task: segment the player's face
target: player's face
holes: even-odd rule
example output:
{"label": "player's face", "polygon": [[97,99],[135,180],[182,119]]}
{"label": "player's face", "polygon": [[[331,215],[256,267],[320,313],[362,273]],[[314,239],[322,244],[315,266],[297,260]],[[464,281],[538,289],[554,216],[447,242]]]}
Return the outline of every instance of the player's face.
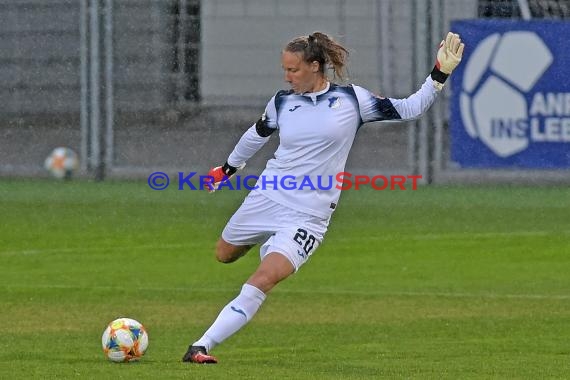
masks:
{"label": "player's face", "polygon": [[285,81],[290,84],[291,87],[295,93],[313,92],[317,90],[317,86],[321,84],[322,80],[322,75],[319,71],[319,66],[318,62],[307,63],[302,58],[302,54],[284,51],[281,58]]}

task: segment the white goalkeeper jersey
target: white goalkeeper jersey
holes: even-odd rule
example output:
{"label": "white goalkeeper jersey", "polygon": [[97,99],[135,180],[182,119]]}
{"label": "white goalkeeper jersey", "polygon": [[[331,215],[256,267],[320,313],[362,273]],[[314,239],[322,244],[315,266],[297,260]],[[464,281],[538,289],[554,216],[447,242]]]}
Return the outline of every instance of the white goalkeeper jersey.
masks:
{"label": "white goalkeeper jersey", "polygon": [[361,87],[354,85],[342,86],[330,83],[324,90],[316,93],[295,94],[291,91],[280,91],[272,97],[259,121],[246,131],[228,158],[228,164],[237,167],[244,163],[267,142],[272,132],[278,131],[280,143],[272,159],[268,161],[265,169],[260,175],[254,190],[276,202],[292,209],[323,218],[329,218],[337,206],[341,191],[337,186],[337,174],[344,171],[346,162],[356,134],[362,124],[373,121],[402,121],[416,118],[425,112],[433,103],[439,92],[434,85],[432,80],[429,76],[417,92],[405,99],[382,98]]}

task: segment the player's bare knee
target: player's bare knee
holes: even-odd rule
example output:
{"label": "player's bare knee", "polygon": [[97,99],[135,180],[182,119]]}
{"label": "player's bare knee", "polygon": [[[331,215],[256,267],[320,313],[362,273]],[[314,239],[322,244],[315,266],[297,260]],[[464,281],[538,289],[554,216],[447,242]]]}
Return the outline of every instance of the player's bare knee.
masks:
{"label": "player's bare knee", "polygon": [[217,260],[222,263],[230,263],[236,260],[237,259],[227,247],[217,247],[215,255]]}
{"label": "player's bare knee", "polygon": [[216,258],[219,262],[226,263],[230,263],[235,261],[245,254],[252,246],[236,246],[232,244],[228,243],[222,239],[219,239],[216,246]]}
{"label": "player's bare knee", "polygon": [[216,244],[215,255],[216,258],[219,262],[226,263],[230,262],[231,257],[228,253],[228,246],[229,244],[222,239],[219,239]]}
{"label": "player's bare knee", "polygon": [[238,259],[236,258],[238,257],[234,257],[224,252],[216,252],[216,258],[219,262],[224,263],[231,263]]}

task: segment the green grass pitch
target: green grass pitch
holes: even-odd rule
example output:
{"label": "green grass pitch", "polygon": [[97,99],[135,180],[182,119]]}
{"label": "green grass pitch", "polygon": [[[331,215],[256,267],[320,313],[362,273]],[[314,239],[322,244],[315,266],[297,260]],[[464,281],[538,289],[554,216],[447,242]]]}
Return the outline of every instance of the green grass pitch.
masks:
{"label": "green grass pitch", "polygon": [[[345,191],[323,244],[299,273],[278,286],[249,325],[214,350],[221,363],[215,366],[193,366],[180,361],[188,343],[199,337],[258,264],[257,248],[234,264],[218,264],[213,257],[214,244],[223,226],[245,196],[244,192],[151,191],[145,182],[0,181],[0,378],[251,379],[533,379],[570,377],[570,192],[569,188],[482,187],[425,187],[415,191]],[[121,315],[141,320],[149,332],[151,345],[139,363],[115,364],[105,361],[99,340],[107,322]]]}

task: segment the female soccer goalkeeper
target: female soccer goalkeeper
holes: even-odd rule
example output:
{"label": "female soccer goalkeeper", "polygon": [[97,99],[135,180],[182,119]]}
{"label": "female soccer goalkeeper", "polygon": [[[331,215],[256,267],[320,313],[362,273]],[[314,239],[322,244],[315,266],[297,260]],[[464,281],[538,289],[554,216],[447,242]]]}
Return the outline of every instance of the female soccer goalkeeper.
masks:
{"label": "female soccer goalkeeper", "polygon": [[335,178],[336,174],[344,171],[345,164],[358,128],[366,122],[388,120],[408,120],[419,117],[432,105],[448,77],[460,62],[464,48],[459,36],[450,32],[441,44],[437,53],[435,66],[419,90],[405,99],[384,98],[356,85],[341,85],[331,82],[325,73],[331,67],[335,76],[343,80],[348,51],[324,33],[316,32],[310,35],[298,37],[289,42],[282,52],[281,59],[285,81],[291,86],[290,90],[277,92],[268,103],[262,117],[243,135],[223,165],[210,170],[212,192],[218,187],[221,181],[230,177],[265,144],[273,133],[278,131],[280,142],[273,159],[269,160],[257,184],[258,188],[250,192],[225,227],[215,249],[218,261],[229,263],[238,259],[256,244],[260,244],[261,263],[243,286],[239,295],[225,306],[211,326],[200,339],[191,344],[183,358],[183,362],[216,363],[217,359],[209,353],[212,349],[242,328],[255,315],[271,289],[278,283],[297,271],[309,258],[323,240],[332,214],[338,203],[341,190],[334,186],[324,189],[310,186],[284,187],[281,178],[297,179],[296,184],[309,177],[314,185],[322,178]]}

